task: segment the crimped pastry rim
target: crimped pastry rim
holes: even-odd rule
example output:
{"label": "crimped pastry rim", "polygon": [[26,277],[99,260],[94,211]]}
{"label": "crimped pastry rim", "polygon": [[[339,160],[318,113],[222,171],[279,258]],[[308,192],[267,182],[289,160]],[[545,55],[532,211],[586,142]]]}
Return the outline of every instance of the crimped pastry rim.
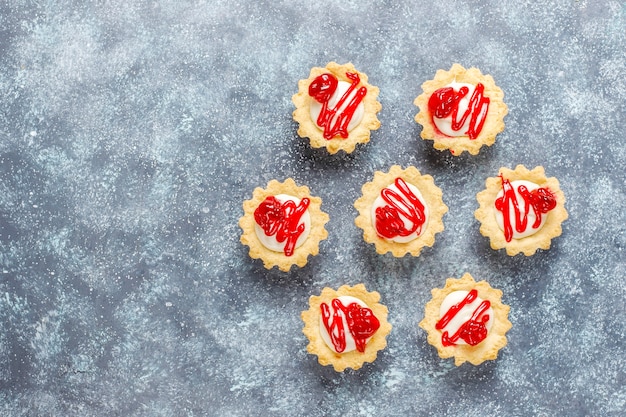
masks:
{"label": "crimped pastry rim", "polygon": [[[362,196],[354,202],[354,207],[358,210],[359,214],[355,220],[355,224],[363,231],[363,239],[368,243],[374,244],[378,254],[384,254],[390,252],[396,257],[402,257],[408,254],[418,257],[424,247],[433,247],[435,240],[435,235],[444,230],[443,215],[448,211],[448,207],[443,201],[443,191],[435,185],[433,177],[429,175],[422,175],[416,167],[410,165],[405,169],[398,165],[392,165],[388,172],[376,171],[373,180],[362,185]],[[428,207],[429,213],[429,219],[425,229],[420,236],[410,242],[399,243],[388,240],[378,235],[372,223],[371,212],[372,205],[382,190],[392,184],[397,177],[401,177],[406,181],[419,189]]]}
{"label": "crimped pastry rim", "polygon": [[[393,326],[388,322],[388,308],[384,305],[379,303],[380,295],[377,291],[368,292],[364,284],[360,283],[354,286],[342,285],[336,290],[326,286],[319,296],[309,296],[309,309],[301,313],[301,318],[304,323],[303,332],[308,339],[307,352],[318,357],[318,362],[324,366],[331,365],[338,372],[342,372],[347,368],[358,370],[366,363],[372,362],[377,358],[378,352],[387,346],[386,338]],[[336,353],[326,345],[320,334],[320,303],[331,303],[333,299],[345,295],[357,298],[364,302],[380,322],[380,327],[367,343],[364,352],[354,351],[343,353]]]}
{"label": "crimped pastry rim", "polygon": [[[382,106],[377,100],[379,88],[369,84],[367,75],[355,69],[353,63],[348,63],[341,65],[331,61],[324,67],[312,67],[309,77],[298,82],[298,92],[291,97],[296,108],[293,112],[293,119],[299,123],[298,135],[303,138],[309,138],[310,144],[313,148],[326,148],[330,154],[334,154],[341,150],[350,153],[355,149],[357,144],[369,142],[372,130],[377,130],[380,126],[380,122],[377,117],[377,113],[381,110]],[[345,75],[348,72],[357,73],[360,78],[360,86],[367,87],[367,93],[363,99],[364,111],[363,119],[360,124],[350,131],[347,138],[333,138],[328,140],[323,137],[323,133],[311,118],[309,104],[312,99],[308,93],[309,86],[316,77],[328,72],[333,74],[339,81],[351,82]]]}
{"label": "crimped pastry rim", "polygon": [[[420,109],[414,118],[417,123],[422,124],[421,138],[425,140],[433,140],[433,147],[438,150],[448,150],[457,157],[465,151],[477,156],[482,146],[490,146],[494,144],[498,134],[504,130],[504,118],[508,113],[508,106],[503,102],[504,92],[496,85],[492,75],[483,75],[480,70],[474,67],[467,69],[455,62],[449,71],[441,70],[437,71],[434,79],[425,82],[421,85],[423,92],[413,102]],[[428,106],[428,102],[432,94],[438,89],[444,87],[453,82],[466,83],[475,85],[481,82],[485,87],[485,96],[489,97],[490,103],[485,123],[480,133],[475,139],[471,139],[467,136],[449,137],[438,133],[433,125]]]}
{"label": "crimped pastry rim", "polygon": [[[560,187],[559,181],[553,177],[547,178],[543,166],[538,166],[531,170],[520,164],[513,170],[502,166],[499,171],[499,176],[486,178],[485,189],[475,196],[480,206],[474,213],[475,218],[481,223],[480,232],[483,236],[490,238],[490,247],[495,250],[506,249],[507,255],[512,256],[522,252],[525,256],[532,256],[539,249],[548,250],[551,246],[551,240],[562,234],[562,222],[568,218],[568,213],[565,208],[565,196]],[[497,195],[501,188],[501,176],[511,181],[520,180],[526,180],[547,188],[556,196],[557,206],[547,214],[546,220],[541,229],[532,235],[519,239],[514,238],[507,242],[503,232],[498,226],[494,213],[494,203]]]}
{"label": "crimped pastry rim", "polygon": [[[460,279],[448,278],[443,288],[435,288],[431,290],[432,298],[425,306],[425,315],[419,326],[427,332],[427,342],[436,348],[439,356],[443,359],[454,357],[455,365],[460,366],[467,361],[476,366],[487,360],[493,360],[497,358],[498,353],[507,343],[506,333],[513,325],[508,319],[510,307],[501,302],[502,291],[493,288],[484,280],[476,282],[470,273],[465,273]],[[462,290],[468,291],[476,288],[481,299],[490,301],[494,317],[493,325],[489,331],[487,338],[475,346],[466,345],[444,346],[441,340],[442,332],[436,329],[436,324],[440,319],[440,307],[447,295],[455,291]]]}
{"label": "crimped pastry rim", "polygon": [[[239,241],[245,245],[249,246],[249,256],[254,259],[262,259],[265,269],[271,269],[276,266],[280,270],[287,273],[294,264],[301,268],[307,263],[309,255],[316,256],[319,252],[319,241],[326,239],[328,235],[325,225],[329,220],[329,216],[321,210],[322,201],[320,197],[311,196],[308,186],[297,186],[293,178],[288,178],[282,183],[274,179],[270,181],[265,189],[258,187],[254,189],[252,198],[243,202],[244,215],[239,219],[239,225],[243,231]],[[255,231],[254,210],[269,196],[274,196],[281,194],[287,194],[301,199],[306,197],[310,199],[308,210],[311,221],[311,229],[307,240],[299,247],[295,249],[293,255],[288,257],[281,252],[275,252],[265,247],[258,238]]]}

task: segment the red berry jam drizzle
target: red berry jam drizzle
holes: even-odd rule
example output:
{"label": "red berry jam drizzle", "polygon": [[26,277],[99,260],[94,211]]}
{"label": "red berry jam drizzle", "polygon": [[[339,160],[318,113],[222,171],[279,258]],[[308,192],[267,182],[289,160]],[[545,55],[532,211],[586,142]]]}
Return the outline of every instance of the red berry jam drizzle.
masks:
{"label": "red berry jam drizzle", "polygon": [[257,208],[254,213],[254,217],[256,222],[263,230],[267,236],[271,236],[276,235],[276,240],[280,243],[286,242],[284,248],[284,253],[287,257],[293,255],[297,240],[305,230],[305,223],[300,224],[300,220],[302,216],[306,211],[310,203],[309,198],[303,198],[297,206],[293,200],[288,200],[281,204],[281,202],[273,196],[268,196]]}
{"label": "red berry jam drizzle", "polygon": [[[375,212],[376,220],[376,230],[379,235],[389,239],[408,236],[415,232],[421,233],[421,229],[426,220],[425,210],[425,206],[409,188],[405,181],[401,178],[396,178],[395,183],[401,194],[391,189],[386,188],[381,191],[381,196],[387,205],[377,208]],[[412,224],[411,228],[407,229],[401,215],[409,220]]]}
{"label": "red berry jam drizzle", "polygon": [[[475,87],[467,108],[459,119],[459,103],[469,92],[468,86],[462,86],[457,93],[452,87],[446,87],[436,90],[431,96],[428,103],[428,107],[432,118],[442,119],[452,115],[452,120],[451,129],[458,132],[464,125],[469,116],[470,120],[468,130],[466,133],[471,140],[476,139],[482,130],[486,117],[490,101],[490,98],[484,96],[484,84],[478,83]],[[433,125],[436,126],[433,119]]]}
{"label": "red berry jam drizzle", "polygon": [[556,207],[556,199],[553,193],[548,189],[542,187],[529,192],[525,185],[518,186],[518,192],[524,201],[524,207],[521,209],[516,196],[515,190],[509,180],[505,179],[501,175],[503,195],[495,201],[495,206],[503,215],[504,234],[507,242],[511,241],[514,233],[510,214],[510,206],[513,205],[514,213],[515,230],[519,233],[523,233],[527,228],[529,207],[531,207],[537,217],[531,227],[535,229],[540,227],[542,220],[542,215],[548,212]]}
{"label": "red berry jam drizzle", "polygon": [[[492,306],[488,300],[483,300],[472,314],[469,320],[462,324],[454,335],[450,336],[446,330],[442,335],[442,342],[443,346],[455,346],[457,341],[461,339],[471,346],[475,346],[487,337],[487,331],[486,324],[489,319],[489,315],[484,313]],[[436,324],[436,330],[443,330],[450,322],[466,305],[470,304],[477,299],[478,293],[476,289],[472,289],[461,302],[451,307]]]}
{"label": "red berry jam drizzle", "polygon": [[371,309],[362,307],[358,304],[354,302],[345,307],[339,299],[335,298],[331,303],[334,311],[331,315],[330,307],[325,303],[320,304],[323,324],[329,335],[334,348],[337,353],[342,353],[346,347],[346,336],[342,316],[345,316],[349,332],[352,336],[355,342],[356,348],[359,352],[364,352],[367,339],[371,337],[377,331],[380,326],[380,322],[374,315]]}
{"label": "red berry jam drizzle", "polygon": [[[366,87],[362,86],[353,94],[360,82],[359,74],[347,72],[346,77],[352,81],[349,87],[333,108],[329,108],[329,102],[336,90],[338,85],[338,80],[334,75],[327,73],[321,75],[315,78],[309,87],[309,95],[323,105],[316,122],[323,129],[323,137],[328,140],[338,135],[344,138],[348,138],[348,126],[353,117],[356,110],[367,92]],[[353,96],[343,111],[339,111],[352,94]]]}

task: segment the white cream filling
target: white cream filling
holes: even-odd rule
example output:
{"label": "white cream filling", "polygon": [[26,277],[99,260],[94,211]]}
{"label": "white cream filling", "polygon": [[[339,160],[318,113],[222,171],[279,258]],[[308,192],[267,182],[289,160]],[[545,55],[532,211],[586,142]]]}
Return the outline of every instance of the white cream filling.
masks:
{"label": "white cream filling", "polygon": [[[463,324],[469,321],[474,312],[484,300],[477,296],[474,301],[465,305],[441,331],[443,332],[447,332],[449,337],[452,337],[459,329]],[[463,301],[469,292],[469,291],[460,290],[452,292],[446,296],[440,307],[440,319],[446,314],[451,307]],[[486,314],[490,317],[485,324],[488,332],[491,328],[493,323],[493,310],[490,306],[478,319],[479,321]],[[460,338],[453,343],[460,345],[468,345],[463,339]]]}
{"label": "white cream filling", "polygon": [[[263,245],[268,249],[277,252],[283,252],[287,241],[282,242],[278,242],[276,235],[267,236],[264,231],[259,225],[255,223],[255,231],[258,238]],[[298,224],[304,224],[305,229],[299,237],[296,242],[295,248],[301,247],[308,237],[311,229],[310,224],[311,221],[308,209],[302,215]],[[301,200],[296,197],[284,194],[280,194],[273,197],[282,204],[289,200],[294,202],[297,206],[300,204]]]}
{"label": "white cream filling", "polygon": [[[343,81],[338,81],[337,87],[334,93],[328,103],[328,110],[333,109],[337,103],[348,89],[350,88],[350,83]],[[348,125],[348,131],[352,130],[361,123],[364,115],[364,106],[362,100],[357,107]],[[313,98],[311,98],[310,105],[310,115],[318,129],[323,130],[317,123],[318,118],[322,108],[322,103],[320,103]],[[341,107],[336,113],[334,118],[330,122],[330,127],[334,126],[335,119],[344,111],[358,91],[356,88],[345,101]]]}
{"label": "white cream filling", "polygon": [[[339,310],[339,314],[343,323],[343,327],[345,336],[346,347],[342,353],[345,353],[356,350],[356,343],[348,327],[347,320],[342,310]],[[335,349],[324,323],[322,315],[320,313],[320,333],[322,338],[328,347],[335,352],[338,353]],[[353,303],[356,303],[363,308],[368,308],[368,306],[360,299],[350,296],[340,296],[336,298],[346,307]],[[330,313],[329,325],[331,325],[335,311],[331,303],[328,304]],[[371,337],[365,340],[368,341]]]}
{"label": "white cream filling", "polygon": [[[399,243],[406,243],[412,241],[422,234],[428,224],[429,216],[429,211],[424,199],[418,188],[411,184],[406,183],[411,192],[420,200],[424,206],[425,221],[420,230],[420,228],[408,236],[397,236],[388,240]],[[376,231],[376,209],[389,205],[383,198],[380,193],[374,202],[371,209],[371,214],[372,224]],[[387,187],[386,188],[395,192],[403,198],[401,199],[410,206],[413,206],[400,191],[394,182]],[[413,227],[413,223],[405,215],[399,214],[402,220],[406,229],[410,229]]]}
{"label": "white cream filling", "polygon": [[[528,217],[526,228],[523,232],[518,232],[515,225],[516,219],[514,206],[510,201],[508,209],[514,239],[520,239],[535,234],[542,228],[545,223],[547,216],[543,214],[540,224],[538,228],[533,228],[532,226],[536,220],[536,214],[533,208],[529,204],[527,219]],[[511,185],[514,189],[517,202],[523,218],[525,204],[523,198],[519,193],[518,189],[520,185],[525,185],[529,192],[540,188],[539,185],[529,181],[523,180],[511,181]],[[504,232],[504,217],[501,211],[494,208],[495,217],[499,228]],[[501,190],[500,191],[495,198],[498,199],[502,197],[505,191]]]}
{"label": "white cream filling", "polygon": [[[457,130],[452,130],[452,114],[451,114],[444,118],[433,117],[433,121],[438,130],[448,136],[453,137],[466,136],[470,125],[471,115],[466,118],[466,120],[461,129]],[[456,94],[463,86],[468,87],[469,90],[467,94],[459,101],[457,114],[459,118],[466,112],[470,103],[470,99],[472,96],[475,89],[475,86],[471,84],[452,82],[444,87],[452,87]]]}

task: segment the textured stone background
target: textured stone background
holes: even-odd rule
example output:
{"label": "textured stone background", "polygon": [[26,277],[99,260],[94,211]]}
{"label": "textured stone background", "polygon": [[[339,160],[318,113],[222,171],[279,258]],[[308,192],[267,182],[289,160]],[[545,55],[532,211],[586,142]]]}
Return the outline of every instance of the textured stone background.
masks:
{"label": "textured stone background", "polygon": [[[328,415],[407,416],[412,415],[619,416],[626,410],[626,261],[626,146],[626,7],[623,1],[600,0],[282,1],[36,1],[16,0],[0,4],[0,416],[317,416]],[[450,209],[434,247],[417,258],[380,256],[361,239],[352,205],[375,170],[387,170],[391,164],[411,165],[434,176]],[[495,145],[476,156],[451,157],[419,139],[420,127],[412,120],[421,83],[456,62],[490,73],[504,91],[510,113]],[[570,217],[552,248],[528,258],[492,251],[472,214],[486,178],[520,163],[530,167],[541,165],[562,184]],[[380,90],[382,128],[352,154],[330,156],[297,138],[291,96],[311,68],[332,61],[354,63]],[[239,242],[241,205],[257,186],[289,177],[310,187],[330,216],[329,237],[306,267],[286,273],[265,270]],[[466,271],[504,291],[503,300],[511,306],[509,343],[496,360],[477,367],[440,360],[417,325],[432,288]],[[339,375],[306,353],[299,314],[322,288],[362,282],[380,292],[394,328],[376,363]]]}

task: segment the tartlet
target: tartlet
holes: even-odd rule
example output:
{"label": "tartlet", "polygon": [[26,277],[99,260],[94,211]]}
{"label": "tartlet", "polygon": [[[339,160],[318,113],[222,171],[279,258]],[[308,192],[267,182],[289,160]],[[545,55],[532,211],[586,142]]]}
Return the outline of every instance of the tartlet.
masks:
{"label": "tartlet", "polygon": [[396,257],[402,257],[408,253],[417,257],[425,246],[434,246],[435,234],[444,230],[443,215],[449,210],[442,198],[442,190],[434,184],[433,176],[421,174],[417,168],[410,166],[404,169],[394,164],[387,173],[376,171],[373,180],[362,186],[362,196],[354,202],[354,207],[360,212],[354,223],[363,230],[363,240],[374,244],[378,254],[390,252]]}
{"label": "tartlet", "polygon": [[506,332],[513,326],[508,319],[510,307],[501,303],[502,291],[493,288],[485,281],[476,282],[469,273],[465,273],[460,279],[448,278],[444,287],[431,290],[432,298],[425,306],[425,317],[418,325],[428,333],[427,341],[436,348],[440,357],[444,359],[454,357],[455,365],[459,366],[467,361],[474,365],[478,365],[487,360],[493,360],[497,358],[499,350],[507,345]]}
{"label": "tartlet", "polygon": [[283,271],[289,271],[293,264],[302,267],[307,263],[309,255],[316,256],[319,252],[319,242],[327,237],[328,233],[325,228],[325,224],[329,221],[329,216],[321,210],[322,199],[310,195],[309,187],[303,186],[298,187],[293,179],[289,178],[282,183],[275,180],[270,181],[265,189],[258,187],[254,190],[252,198],[243,202],[244,215],[239,219],[239,225],[243,231],[240,240],[243,244],[249,246],[249,256],[254,259],[261,259],[268,270],[276,266]]}
{"label": "tartlet", "polygon": [[413,102],[419,109],[414,121],[422,125],[421,137],[425,140],[433,140],[435,149],[448,150],[454,155],[459,155],[465,151],[473,155],[478,154],[482,146],[491,146],[495,141],[496,137],[504,128],[504,117],[509,111],[503,100],[504,94],[490,75],[483,75],[478,68],[467,68],[455,63],[449,71],[438,70],[434,78],[421,84],[423,92]]}
{"label": "tartlet", "polygon": [[497,177],[491,177],[486,180],[486,189],[476,195],[480,207],[474,213],[476,219],[481,223],[480,233],[490,239],[490,247],[495,250],[505,248],[508,255],[513,256],[521,252],[527,256],[531,256],[539,249],[550,249],[552,238],[562,235],[561,223],[569,217],[565,207],[565,197],[559,186],[559,182],[555,177],[547,178],[543,167],[539,166],[531,170],[519,164],[514,170],[502,167]]}
{"label": "tartlet", "polygon": [[303,332],[308,339],[307,351],[318,357],[318,362],[323,366],[332,365],[336,372],[343,372],[346,368],[359,369],[367,362],[373,362],[376,358],[379,350],[383,349],[387,346],[386,338],[392,328],[391,324],[387,321],[388,311],[387,307],[379,303],[380,297],[379,293],[374,291],[368,292],[364,284],[358,284],[352,287],[345,284],[336,290],[328,287],[324,288],[319,296],[310,296],[309,301],[309,309],[300,313],[304,324]]}
{"label": "tartlet", "polygon": [[341,150],[351,154],[358,143],[367,143],[370,139],[371,130],[377,130],[380,126],[377,114],[383,106],[376,100],[380,89],[369,84],[367,75],[356,70],[350,62],[342,65],[330,61],[325,68],[315,67],[311,69],[309,77],[298,82],[298,93],[292,96],[292,100],[296,107],[292,118],[299,123],[298,135],[303,138],[309,138],[310,145],[315,148],[326,148],[330,154],[334,154]]}

